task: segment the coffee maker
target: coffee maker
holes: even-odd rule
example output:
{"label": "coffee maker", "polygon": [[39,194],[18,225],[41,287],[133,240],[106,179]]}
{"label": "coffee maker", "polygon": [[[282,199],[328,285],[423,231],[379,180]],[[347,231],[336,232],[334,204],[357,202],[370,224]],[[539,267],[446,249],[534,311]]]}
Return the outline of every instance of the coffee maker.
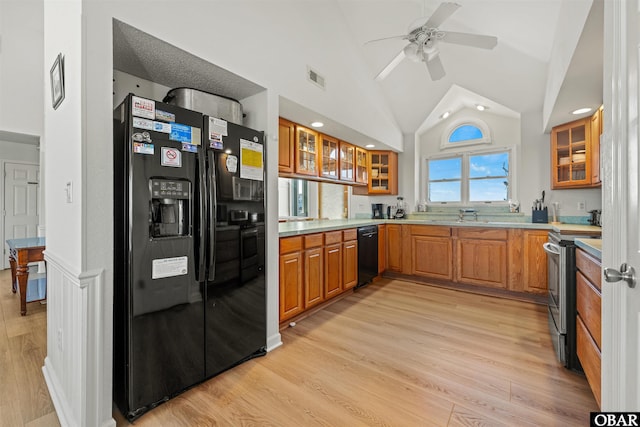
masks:
{"label": "coffee maker", "polygon": [[383,215],[384,209],[384,205],[380,203],[375,203],[377,204],[372,204],[372,218],[375,219],[383,219],[384,217],[384,213]]}

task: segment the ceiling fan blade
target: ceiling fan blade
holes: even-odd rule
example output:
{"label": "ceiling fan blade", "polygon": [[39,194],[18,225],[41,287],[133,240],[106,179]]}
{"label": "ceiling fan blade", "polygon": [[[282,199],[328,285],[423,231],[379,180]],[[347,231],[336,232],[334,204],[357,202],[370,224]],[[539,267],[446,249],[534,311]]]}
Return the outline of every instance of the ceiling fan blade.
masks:
{"label": "ceiling fan blade", "polygon": [[380,81],[384,79],[405,57],[404,49],[402,49],[385,67],[381,70],[375,78],[375,80]]}
{"label": "ceiling fan blade", "polygon": [[445,31],[444,37],[440,40],[444,42],[463,45],[486,49],[493,49],[497,44],[497,37],[484,35],[456,32]]}
{"label": "ceiling fan blade", "polygon": [[434,12],[424,25],[428,28],[437,28],[459,8],[462,6],[458,4],[451,2],[442,2],[439,6]]}
{"label": "ceiling fan blade", "polygon": [[433,56],[432,55],[431,59],[425,62],[429,73],[432,80],[435,81],[440,79],[446,75],[445,71],[442,63],[440,59],[439,54],[437,54]]}
{"label": "ceiling fan blade", "polygon": [[370,40],[364,43],[365,45],[370,43],[387,40],[398,39],[406,39],[406,35],[402,35],[398,36],[395,36],[383,38],[378,39]]}

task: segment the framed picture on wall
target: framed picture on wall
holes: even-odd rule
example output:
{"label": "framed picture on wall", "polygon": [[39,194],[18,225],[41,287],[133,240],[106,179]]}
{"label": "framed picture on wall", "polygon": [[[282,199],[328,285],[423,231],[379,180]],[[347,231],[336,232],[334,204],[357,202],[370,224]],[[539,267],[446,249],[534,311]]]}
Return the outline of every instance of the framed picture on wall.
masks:
{"label": "framed picture on wall", "polygon": [[50,71],[52,101],[53,108],[57,109],[62,102],[65,96],[64,81],[64,59],[63,54],[59,53]]}

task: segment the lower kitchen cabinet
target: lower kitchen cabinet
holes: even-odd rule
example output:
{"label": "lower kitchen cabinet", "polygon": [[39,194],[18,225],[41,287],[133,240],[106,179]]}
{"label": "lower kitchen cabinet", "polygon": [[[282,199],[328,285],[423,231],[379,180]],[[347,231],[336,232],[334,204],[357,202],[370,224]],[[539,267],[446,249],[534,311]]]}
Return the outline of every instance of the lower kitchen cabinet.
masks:
{"label": "lower kitchen cabinet", "polygon": [[457,228],[456,251],[456,281],[463,283],[475,284],[506,289],[508,285],[507,278],[507,247],[508,233],[507,229],[475,228]]}
{"label": "lower kitchen cabinet", "polygon": [[386,269],[386,262],[387,256],[386,252],[387,248],[386,241],[386,225],[378,225],[378,274],[381,275]]}
{"label": "lower kitchen cabinet", "polygon": [[548,281],[547,256],[542,245],[548,241],[548,230],[524,230],[522,234],[523,236],[523,290],[530,293],[545,294],[548,292]]}
{"label": "lower kitchen cabinet", "polygon": [[280,240],[280,259],[279,263],[280,273],[279,281],[280,305],[279,313],[281,321],[288,319],[302,312],[304,308],[303,295],[303,264],[302,243],[302,237],[294,237]]}
{"label": "lower kitchen cabinet", "polygon": [[324,288],[326,297],[330,298],[342,292],[342,243],[336,243],[334,244],[325,246],[324,250],[325,260],[324,270],[325,280],[325,284]]}
{"label": "lower kitchen cabinet", "polygon": [[577,269],[576,278],[577,336],[576,340],[577,354],[595,398],[599,406],[601,405],[601,262],[578,247],[576,251],[576,265]]}
{"label": "lower kitchen cabinet", "polygon": [[398,272],[402,272],[402,225],[398,224],[386,224],[387,260],[386,264],[389,271]]}
{"label": "lower kitchen cabinet", "polygon": [[318,304],[324,300],[324,283],[323,281],[324,273],[323,269],[324,265],[324,252],[322,247],[323,243],[323,233],[308,235],[304,236],[305,245],[304,260],[304,308],[306,309]]}
{"label": "lower kitchen cabinet", "polygon": [[356,228],[351,230],[345,230],[343,234],[342,255],[343,253],[342,268],[343,273],[342,282],[343,290],[351,289],[357,285],[358,279],[358,251],[357,232]]}
{"label": "lower kitchen cabinet", "polygon": [[438,279],[449,280],[453,279],[453,273],[451,231],[451,227],[429,226],[411,226],[411,273],[417,276],[432,277]]}

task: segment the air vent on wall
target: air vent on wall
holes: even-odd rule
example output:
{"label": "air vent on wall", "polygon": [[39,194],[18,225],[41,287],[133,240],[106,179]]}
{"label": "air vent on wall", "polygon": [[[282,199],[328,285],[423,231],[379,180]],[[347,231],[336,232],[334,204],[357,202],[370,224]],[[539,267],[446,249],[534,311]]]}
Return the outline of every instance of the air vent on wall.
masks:
{"label": "air vent on wall", "polygon": [[325,89],[325,78],[317,73],[317,72],[309,67],[307,67],[307,77],[310,81],[318,86],[323,89]]}

